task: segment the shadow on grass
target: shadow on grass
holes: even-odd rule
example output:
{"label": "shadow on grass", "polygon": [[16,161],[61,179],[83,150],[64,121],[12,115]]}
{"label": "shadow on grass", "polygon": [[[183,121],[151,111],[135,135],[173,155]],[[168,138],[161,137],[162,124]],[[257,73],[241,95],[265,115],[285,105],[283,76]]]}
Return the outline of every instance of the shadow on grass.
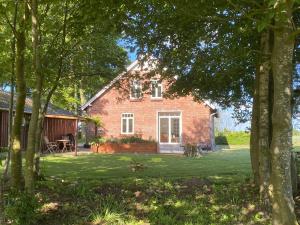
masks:
{"label": "shadow on grass", "polygon": [[207,179],[192,178],[192,179],[171,180],[163,179],[156,179],[120,182],[102,183],[95,184],[93,187],[86,187],[85,183],[60,182],[56,180],[48,181],[44,183],[40,183],[39,189],[44,197],[43,203],[49,206],[50,201],[55,207],[51,210],[44,210],[41,219],[45,225],[50,224],[112,224],[116,225],[131,224],[176,224],[180,225],[193,224],[248,224],[252,223],[259,224],[268,224],[268,221],[257,206],[258,201],[256,191],[252,186],[246,183],[232,183],[229,185],[216,184]]}

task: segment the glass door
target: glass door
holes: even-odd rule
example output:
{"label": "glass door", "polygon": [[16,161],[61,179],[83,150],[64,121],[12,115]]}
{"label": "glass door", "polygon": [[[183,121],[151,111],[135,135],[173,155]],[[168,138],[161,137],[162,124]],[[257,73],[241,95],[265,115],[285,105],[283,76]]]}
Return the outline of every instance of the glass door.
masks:
{"label": "glass door", "polygon": [[180,113],[178,112],[167,113],[163,112],[165,113],[159,113],[159,142],[163,144],[179,144],[180,142],[181,137],[180,124]]}
{"label": "glass door", "polygon": [[163,143],[168,143],[169,141],[169,119],[167,118],[160,118],[160,142]]}
{"label": "glass door", "polygon": [[170,143],[180,143],[180,122],[179,118],[169,118],[170,124]]}

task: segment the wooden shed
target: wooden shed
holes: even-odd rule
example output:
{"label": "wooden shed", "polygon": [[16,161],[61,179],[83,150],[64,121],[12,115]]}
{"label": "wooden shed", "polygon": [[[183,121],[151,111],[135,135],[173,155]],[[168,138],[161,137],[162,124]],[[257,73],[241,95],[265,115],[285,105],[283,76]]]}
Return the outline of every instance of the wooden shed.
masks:
{"label": "wooden shed", "polygon": [[[68,134],[76,135],[77,129],[77,117],[67,110],[61,109],[50,104],[48,108],[46,118],[45,116],[44,124],[43,135],[48,137],[49,141],[54,141],[60,139],[64,136]],[[0,147],[8,147],[8,138],[9,110],[9,104],[10,94],[2,91],[0,91]],[[26,147],[28,130],[30,118],[32,105],[32,100],[29,98],[27,98],[26,101],[24,113],[24,117],[22,127],[22,146],[23,150]]]}

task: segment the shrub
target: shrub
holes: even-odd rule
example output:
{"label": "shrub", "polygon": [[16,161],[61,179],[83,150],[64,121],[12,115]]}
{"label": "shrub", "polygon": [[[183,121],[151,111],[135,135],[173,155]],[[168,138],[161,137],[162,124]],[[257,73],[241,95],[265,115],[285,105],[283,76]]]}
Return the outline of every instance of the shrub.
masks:
{"label": "shrub", "polygon": [[215,138],[215,143],[218,145],[246,145],[250,143],[250,134],[249,132],[241,131],[231,131],[225,130],[221,132],[217,132]]}
{"label": "shrub", "polygon": [[219,133],[219,135],[215,137],[215,143],[218,145],[228,145],[228,141],[226,137],[227,136],[221,136]]}
{"label": "shrub", "polygon": [[7,153],[9,150],[7,147],[0,147],[0,153]]}
{"label": "shrub", "polygon": [[186,144],[184,147],[184,155],[188,157],[195,157],[199,155],[200,155],[200,153],[198,147],[195,145],[190,144]]}
{"label": "shrub", "polygon": [[155,143],[155,141],[153,140],[147,140],[140,138],[142,137],[134,136],[125,136],[127,137],[117,138],[106,138],[102,137],[98,138],[94,138],[91,142],[92,146],[94,144],[101,144],[99,145],[106,143],[118,143],[122,144],[137,143]]}
{"label": "shrub", "polygon": [[5,212],[6,218],[10,220],[14,225],[31,225],[36,224],[37,219],[39,214],[38,211],[40,207],[40,205],[36,197],[26,192],[11,192],[8,196],[8,200],[6,205],[5,208]]}
{"label": "shrub", "polygon": [[97,137],[93,139],[90,143],[92,145],[103,144],[107,142],[107,139],[106,139],[102,137]]}
{"label": "shrub", "polygon": [[141,137],[135,136],[130,136],[128,137],[124,137],[120,139],[119,138],[119,143],[145,143],[152,142],[154,141],[142,139]]}
{"label": "shrub", "polygon": [[142,171],[147,167],[142,163],[135,160],[132,160],[132,161],[129,166],[133,172]]}
{"label": "shrub", "polygon": [[6,161],[8,150],[8,148],[3,148],[5,147],[1,148],[0,149],[0,166],[2,166],[2,163],[5,159]]}

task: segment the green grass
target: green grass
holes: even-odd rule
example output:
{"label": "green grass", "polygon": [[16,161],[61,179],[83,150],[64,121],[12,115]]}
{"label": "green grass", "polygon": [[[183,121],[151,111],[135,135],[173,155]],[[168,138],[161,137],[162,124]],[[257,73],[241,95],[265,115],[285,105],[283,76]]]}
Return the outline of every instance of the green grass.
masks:
{"label": "green grass", "polygon": [[[40,204],[37,217],[38,224],[49,225],[98,225],[102,224],[111,225],[195,225],[252,224],[265,225],[270,224],[269,218],[265,216],[259,206],[258,191],[251,183],[249,149],[235,149],[211,153],[200,158],[189,158],[179,155],[146,155],[124,154],[107,155],[95,154],[86,154],[75,157],[71,155],[50,155],[42,158],[42,170],[46,180],[36,183],[37,197]],[[142,171],[133,172],[131,168],[133,162],[145,167]]]}
{"label": "green grass", "polygon": [[[172,179],[194,177],[211,178],[221,180],[231,180],[244,178],[250,175],[250,170],[249,151],[245,149],[243,150],[227,150],[212,153],[200,158],[190,158],[180,155],[163,155],[159,154],[147,155],[121,154],[109,155],[95,154],[83,155],[76,157],[67,155],[63,156],[60,155],[44,157],[42,163],[44,172],[46,176],[54,176],[71,180],[76,180],[80,179],[87,180],[105,180],[142,178],[160,178],[160,177]],[[142,163],[146,168],[142,171],[136,172],[132,172],[130,168],[130,164],[133,160]]]}
{"label": "green grass", "polygon": [[250,141],[250,134],[249,132],[239,131],[225,131],[221,132],[217,132],[216,134],[215,141],[217,145],[249,145]]}

